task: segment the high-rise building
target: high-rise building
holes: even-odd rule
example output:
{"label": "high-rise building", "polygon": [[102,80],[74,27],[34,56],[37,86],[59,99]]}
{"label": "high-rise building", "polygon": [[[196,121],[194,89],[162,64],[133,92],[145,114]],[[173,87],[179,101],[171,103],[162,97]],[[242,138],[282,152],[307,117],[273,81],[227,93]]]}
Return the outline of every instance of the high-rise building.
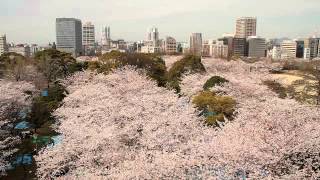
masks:
{"label": "high-rise building", "polygon": [[253,17],[241,17],[236,20],[236,30],[235,37],[238,38],[248,38],[250,36],[256,36],[257,18]]}
{"label": "high-rise building", "polygon": [[304,41],[302,40],[296,40],[297,45],[296,56],[298,58],[303,58],[304,56]]}
{"label": "high-rise building", "polygon": [[101,43],[103,46],[107,46],[105,47],[110,48],[111,44],[111,35],[110,28],[109,26],[105,26],[104,28],[103,26],[102,35]]}
{"label": "high-rise building", "polygon": [[90,22],[85,22],[87,23],[83,24],[82,31],[82,37],[83,35],[82,42],[84,48],[85,54],[86,55],[90,55],[94,54],[95,50],[95,29],[94,25]]}
{"label": "high-rise building", "polygon": [[247,40],[248,42],[248,57],[254,57],[258,58],[265,57],[266,55],[266,40],[264,38],[260,38],[255,36],[249,36]]}
{"label": "high-rise building", "polygon": [[319,51],[319,46],[320,48],[319,42],[320,38],[308,38],[304,40],[304,48],[309,48],[310,50],[310,58],[308,59],[313,59],[317,57],[318,57]]}
{"label": "high-rise building", "polygon": [[58,50],[70,53],[74,56],[76,57],[82,55],[82,25],[81,20],[76,19],[72,18],[57,18],[56,21],[56,32],[57,48]]}
{"label": "high-rise building", "polygon": [[190,37],[190,50],[189,48],[190,53],[194,55],[201,56],[202,54],[202,34],[200,33],[192,33]]}
{"label": "high-rise building", "polygon": [[177,44],[176,40],[172,37],[168,37],[170,36],[166,37],[166,38],[164,42],[164,50],[166,54],[173,54],[177,52]]}
{"label": "high-rise building", "polygon": [[151,27],[153,28],[149,28],[147,32],[146,43],[146,45],[157,47],[160,45],[159,42],[159,32],[157,28],[155,27]]}
{"label": "high-rise building", "polygon": [[0,35],[0,55],[2,55],[4,53],[8,52],[8,49],[6,39],[6,35]]}
{"label": "high-rise building", "polygon": [[242,57],[246,56],[247,52],[246,54],[246,38],[233,38],[233,42],[232,51],[233,49],[232,55],[238,57]]}
{"label": "high-rise building", "polygon": [[281,44],[281,59],[296,58],[296,55],[297,45],[296,41],[288,40],[284,40]]}

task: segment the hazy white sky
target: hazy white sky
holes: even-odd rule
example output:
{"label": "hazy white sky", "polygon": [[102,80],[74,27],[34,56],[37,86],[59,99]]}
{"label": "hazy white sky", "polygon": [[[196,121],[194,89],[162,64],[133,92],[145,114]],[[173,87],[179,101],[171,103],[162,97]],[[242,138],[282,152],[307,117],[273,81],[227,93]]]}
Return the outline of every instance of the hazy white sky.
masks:
{"label": "hazy white sky", "polygon": [[139,40],[144,39],[147,28],[151,26],[155,26],[159,29],[161,38],[169,35],[174,37],[180,41],[187,41],[188,37],[191,32],[202,32],[206,39],[219,37],[226,32],[232,33],[234,30],[235,18],[241,16],[256,16],[258,19],[258,35],[269,38],[272,37],[290,37],[294,38],[299,37],[308,36],[320,29],[320,0],[0,0],[0,33],[6,33],[8,42],[25,43],[38,43],[43,44],[49,42],[55,41],[55,18],[60,17],[72,17],[81,19],[82,22],[91,21],[95,24],[96,28],[97,40],[100,38],[102,26],[108,24],[111,28],[111,35],[113,39],[120,38],[127,40]]}

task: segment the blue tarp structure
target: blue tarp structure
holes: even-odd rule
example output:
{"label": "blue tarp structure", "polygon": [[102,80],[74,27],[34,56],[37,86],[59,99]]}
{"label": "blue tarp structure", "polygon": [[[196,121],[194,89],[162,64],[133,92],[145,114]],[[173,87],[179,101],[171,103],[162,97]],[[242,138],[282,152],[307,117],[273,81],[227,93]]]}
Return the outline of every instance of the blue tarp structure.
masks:
{"label": "blue tarp structure", "polygon": [[32,155],[30,154],[21,154],[23,155],[19,155],[15,158],[17,159],[11,163],[12,165],[12,166],[27,165],[31,165],[32,163]]}
{"label": "blue tarp structure", "polygon": [[48,90],[45,90],[41,91],[41,96],[46,97],[48,96]]}
{"label": "blue tarp structure", "polygon": [[205,112],[204,115],[206,117],[217,115],[215,112]]}
{"label": "blue tarp structure", "polygon": [[26,121],[21,121],[23,122],[19,122],[14,128],[15,129],[21,130],[30,128],[30,123]]}
{"label": "blue tarp structure", "polygon": [[203,115],[205,117],[214,116],[218,114],[215,112],[211,112],[207,110],[203,110],[200,115]]}
{"label": "blue tarp structure", "polygon": [[53,142],[48,145],[49,148],[51,148],[55,146],[56,145],[60,144],[62,142],[63,138],[63,136],[62,135],[58,135],[56,136],[52,136],[51,138]]}
{"label": "blue tarp structure", "polygon": [[52,140],[50,136],[41,136],[33,135],[32,138],[32,143],[37,144],[46,144],[44,145],[52,143]]}
{"label": "blue tarp structure", "polygon": [[25,119],[27,117],[27,113],[23,111],[20,111],[18,115],[20,119]]}

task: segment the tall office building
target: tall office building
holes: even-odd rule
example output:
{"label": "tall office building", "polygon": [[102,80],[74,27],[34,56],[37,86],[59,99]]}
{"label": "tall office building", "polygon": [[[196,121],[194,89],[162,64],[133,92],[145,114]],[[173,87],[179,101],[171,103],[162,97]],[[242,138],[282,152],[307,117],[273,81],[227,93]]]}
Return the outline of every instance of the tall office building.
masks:
{"label": "tall office building", "polygon": [[92,55],[94,53],[95,49],[95,29],[94,25],[90,22],[88,22],[84,24],[82,28],[82,36],[83,34],[82,43],[84,48],[85,54],[86,55]]}
{"label": "tall office building", "polygon": [[296,41],[286,40],[281,43],[281,59],[297,58],[296,57],[297,49],[297,43]]}
{"label": "tall office building", "polygon": [[111,46],[111,35],[110,28],[109,26],[105,26],[104,28],[103,26],[102,35],[101,43],[103,46],[107,46],[109,49]]}
{"label": "tall office building", "polygon": [[192,33],[190,37],[190,50],[189,48],[190,53],[195,55],[200,56],[202,55],[202,34],[200,33]]}
{"label": "tall office building", "polygon": [[297,45],[296,56],[298,58],[303,58],[304,56],[304,40],[296,40]]}
{"label": "tall office building", "polygon": [[81,20],[76,19],[72,18],[57,18],[56,21],[56,34],[57,48],[58,50],[70,53],[74,56],[76,57],[82,55],[82,25]]}
{"label": "tall office building", "polygon": [[247,40],[248,44],[248,57],[254,57],[258,58],[265,57],[266,55],[266,40],[264,38],[260,38],[255,36],[249,36]]}
{"label": "tall office building", "polygon": [[257,19],[254,17],[241,17],[236,20],[236,30],[235,37],[238,38],[248,38],[250,36],[256,36]]}
{"label": "tall office building", "polygon": [[0,35],[0,55],[2,55],[4,53],[8,52],[8,49],[6,39],[6,35]]}

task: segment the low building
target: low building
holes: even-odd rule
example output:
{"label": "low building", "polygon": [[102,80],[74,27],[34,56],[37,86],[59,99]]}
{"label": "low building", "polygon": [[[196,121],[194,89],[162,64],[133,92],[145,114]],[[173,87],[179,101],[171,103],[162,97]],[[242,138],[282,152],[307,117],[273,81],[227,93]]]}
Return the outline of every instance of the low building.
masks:
{"label": "low building", "polygon": [[28,58],[30,57],[30,47],[31,46],[27,45],[20,44],[15,46],[9,47],[9,52],[11,52],[16,53]]}
{"label": "low building", "polygon": [[141,49],[141,53],[160,53],[160,47],[151,46],[147,45],[148,46],[142,46]]}
{"label": "low building", "polygon": [[233,53],[232,51],[233,56],[238,57],[242,57],[246,56],[247,52],[246,54],[246,39],[244,38],[234,38],[233,41]]}
{"label": "low building", "polygon": [[302,57],[306,60],[309,60],[311,57],[311,52],[310,48],[304,48],[304,57]]}
{"label": "low building", "polygon": [[285,59],[296,58],[296,55],[297,45],[296,41],[286,40],[281,43],[281,59]]}
{"label": "low building", "polygon": [[249,36],[247,42],[248,40],[248,57],[258,58],[265,57],[266,57],[266,40],[264,38],[260,38],[255,36]]}
{"label": "low building", "polygon": [[128,43],[126,44],[126,48],[127,52],[132,53],[136,51],[137,49],[137,43],[133,42]]}
{"label": "low building", "polygon": [[111,44],[111,48],[116,49],[122,50],[126,50],[127,45],[125,41],[122,39],[117,39],[119,40],[112,41]]}
{"label": "low building", "polygon": [[211,49],[212,53],[211,56],[215,57],[216,58],[228,58],[229,56],[228,49],[228,45],[225,45],[223,41],[216,41],[218,42],[214,42],[216,43],[212,45],[212,51]]}
{"label": "low building", "polygon": [[272,59],[281,59],[281,47],[279,46],[274,46],[272,50]]}
{"label": "low building", "polygon": [[234,35],[232,34],[223,34],[223,38],[220,38],[217,40],[222,41],[225,43],[223,44],[228,46],[228,57],[231,57],[233,54],[233,43]]}
{"label": "low building", "polygon": [[204,42],[202,46],[202,56],[207,57],[212,56],[211,52],[212,44],[209,44],[211,43],[207,40],[205,41]]}
{"label": "low building", "polygon": [[163,41],[164,47],[164,52],[167,54],[173,54],[177,53],[177,44],[176,40],[172,37],[168,37],[170,36],[166,37],[165,41]]}
{"label": "low building", "polygon": [[39,50],[40,52],[40,47],[36,44],[32,44],[30,47],[30,56],[33,57]]}

